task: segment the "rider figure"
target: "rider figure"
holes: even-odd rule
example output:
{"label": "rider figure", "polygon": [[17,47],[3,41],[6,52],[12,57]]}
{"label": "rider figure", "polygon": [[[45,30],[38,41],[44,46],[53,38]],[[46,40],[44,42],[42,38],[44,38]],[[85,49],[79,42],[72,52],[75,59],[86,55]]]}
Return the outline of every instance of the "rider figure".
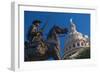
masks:
{"label": "rider figure", "polygon": [[[34,46],[37,47],[37,51],[41,54],[45,54],[45,52],[47,49],[45,46],[44,40],[42,36],[42,30],[39,29],[39,26],[41,22],[40,20],[36,20],[32,22],[32,24],[31,28],[29,32],[30,35],[29,36],[30,45],[33,47]],[[35,45],[36,45],[37,46],[35,46]]]}
{"label": "rider figure", "polygon": [[41,31],[40,33],[39,26],[41,22],[40,20],[36,20],[32,22],[32,24],[30,32],[28,33],[30,33],[29,37],[30,35],[30,40],[31,42],[35,40],[35,41],[40,39],[42,37],[40,37],[42,33]]}

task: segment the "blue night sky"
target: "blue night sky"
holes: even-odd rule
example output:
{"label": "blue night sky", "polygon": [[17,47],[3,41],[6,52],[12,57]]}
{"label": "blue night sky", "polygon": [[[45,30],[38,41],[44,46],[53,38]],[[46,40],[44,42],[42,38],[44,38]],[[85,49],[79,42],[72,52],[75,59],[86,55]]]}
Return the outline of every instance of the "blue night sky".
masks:
{"label": "blue night sky", "polygon": [[[64,27],[69,28],[70,23],[69,19],[70,21],[70,18],[72,18],[74,23],[76,24],[76,27],[78,31],[89,36],[90,36],[90,14],[78,13],[63,13],[59,12],[61,13],[57,12],[44,12],[30,11],[24,11],[24,39],[27,40],[27,36],[29,28],[32,24],[32,20],[33,21],[37,19],[41,20],[42,22],[40,26],[41,29],[43,25],[44,26],[46,23],[47,21],[47,25],[44,32],[43,31],[44,37],[44,39],[47,35],[45,34],[48,34],[49,30],[54,26],[52,25],[57,25],[61,27]],[[63,54],[63,50],[65,41],[65,37],[60,37],[60,42],[61,40],[60,44],[61,42],[61,56]]]}

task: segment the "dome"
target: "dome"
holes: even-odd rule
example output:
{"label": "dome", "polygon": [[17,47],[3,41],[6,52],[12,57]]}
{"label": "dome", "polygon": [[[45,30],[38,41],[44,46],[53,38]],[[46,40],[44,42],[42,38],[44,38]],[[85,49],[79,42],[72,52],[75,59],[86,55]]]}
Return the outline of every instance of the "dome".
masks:
{"label": "dome", "polygon": [[79,39],[83,39],[83,37],[81,33],[79,32],[72,32],[74,33],[69,33],[68,35],[68,39],[73,40]]}
{"label": "dome", "polygon": [[79,39],[83,39],[83,37],[82,33],[81,33],[76,30],[76,26],[73,22],[71,18],[70,20],[70,24],[71,22],[70,26],[69,30],[70,30],[68,34],[68,39],[67,37],[68,41]]}
{"label": "dome", "polygon": [[89,47],[90,43],[89,44],[89,40],[86,39],[89,39],[87,35],[84,35],[76,30],[76,26],[73,22],[71,18],[70,20],[70,25],[69,30],[65,44],[64,51],[64,57],[62,58],[66,58],[66,59],[71,57],[72,54],[74,54],[80,49],[85,47]]}

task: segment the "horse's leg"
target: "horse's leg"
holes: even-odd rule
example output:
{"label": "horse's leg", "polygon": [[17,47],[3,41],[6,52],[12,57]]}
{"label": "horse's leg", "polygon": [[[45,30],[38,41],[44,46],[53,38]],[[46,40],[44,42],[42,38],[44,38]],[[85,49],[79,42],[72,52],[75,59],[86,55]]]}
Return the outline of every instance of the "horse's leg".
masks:
{"label": "horse's leg", "polygon": [[56,46],[54,49],[54,59],[56,60],[60,60],[61,59],[60,52]]}

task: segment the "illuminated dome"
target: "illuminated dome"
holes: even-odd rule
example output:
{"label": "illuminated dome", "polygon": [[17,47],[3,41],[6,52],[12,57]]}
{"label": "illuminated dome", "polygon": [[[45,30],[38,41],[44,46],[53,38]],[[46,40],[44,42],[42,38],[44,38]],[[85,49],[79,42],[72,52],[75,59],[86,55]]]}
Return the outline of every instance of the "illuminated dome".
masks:
{"label": "illuminated dome", "polygon": [[68,41],[70,41],[79,39],[83,39],[83,37],[82,33],[81,33],[76,30],[76,26],[73,22],[71,18],[70,20],[70,29],[69,27],[68,39],[67,37]]}
{"label": "illuminated dome", "polygon": [[65,45],[65,49],[64,47],[65,52],[76,48],[84,47],[89,46],[89,41],[87,41],[88,36],[86,35],[84,35],[76,30],[76,26],[73,22],[71,18],[70,21],[70,25],[68,35],[66,39],[67,39]]}

